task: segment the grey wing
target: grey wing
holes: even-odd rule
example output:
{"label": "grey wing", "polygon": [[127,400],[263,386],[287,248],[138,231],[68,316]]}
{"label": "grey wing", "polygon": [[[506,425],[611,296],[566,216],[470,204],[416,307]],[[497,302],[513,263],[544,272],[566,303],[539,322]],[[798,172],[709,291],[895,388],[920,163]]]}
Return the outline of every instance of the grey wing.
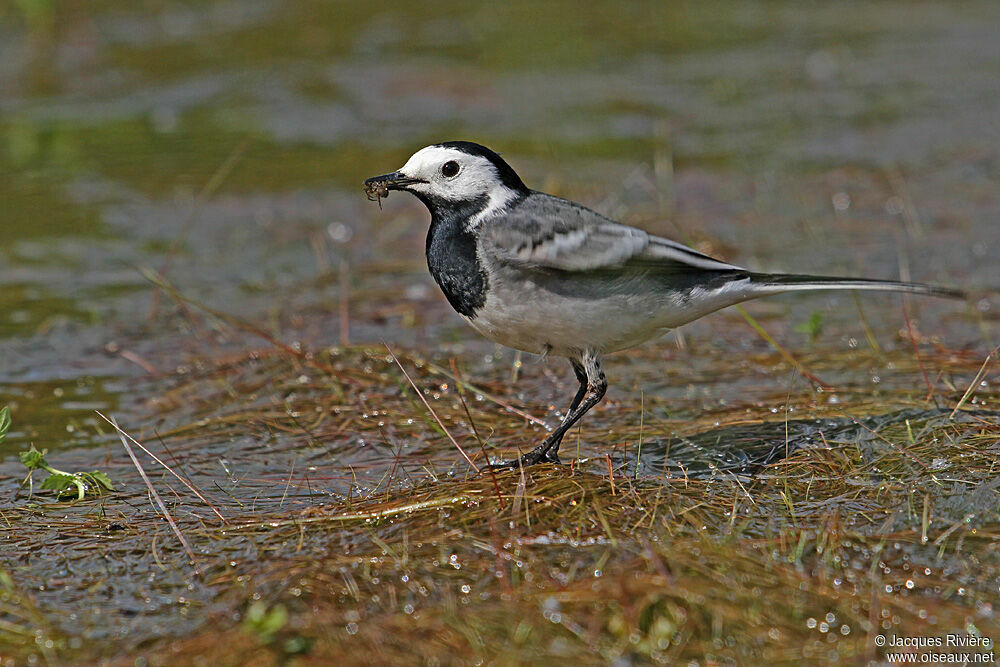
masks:
{"label": "grey wing", "polygon": [[650,235],[641,230],[614,222],[589,209],[559,198],[539,193],[534,193],[514,209],[487,222],[481,238],[485,249],[505,261],[530,268],[570,271],[590,271],[628,266],[657,271],[689,271],[693,270],[724,271],[743,270],[738,267],[711,258],[672,241]]}

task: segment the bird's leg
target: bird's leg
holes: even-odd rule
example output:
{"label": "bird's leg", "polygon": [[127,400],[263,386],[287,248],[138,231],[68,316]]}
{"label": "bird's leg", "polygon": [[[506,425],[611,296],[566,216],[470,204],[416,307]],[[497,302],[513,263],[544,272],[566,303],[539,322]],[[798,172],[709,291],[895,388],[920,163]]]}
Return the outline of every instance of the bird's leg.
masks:
{"label": "bird's leg", "polygon": [[579,384],[577,392],[568,408],[567,415],[577,408],[581,402],[587,390],[587,374],[585,369],[581,363],[575,360],[571,360],[572,366]]}
{"label": "bird's leg", "polygon": [[580,361],[571,360],[580,385],[567,413],[558,427],[537,447],[522,457],[518,463],[525,465],[531,465],[543,461],[559,463],[557,452],[561,441],[566,432],[585,414],[604,397],[607,387],[607,382],[596,353],[586,353]]}

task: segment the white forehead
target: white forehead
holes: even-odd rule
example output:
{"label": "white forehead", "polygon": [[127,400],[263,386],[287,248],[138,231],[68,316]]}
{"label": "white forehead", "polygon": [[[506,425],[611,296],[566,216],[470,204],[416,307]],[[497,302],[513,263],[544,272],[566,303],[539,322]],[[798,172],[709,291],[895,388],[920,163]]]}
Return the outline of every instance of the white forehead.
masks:
{"label": "white forehead", "polygon": [[465,166],[473,164],[479,164],[492,170],[492,165],[484,158],[480,156],[474,156],[454,148],[438,146],[429,146],[415,152],[401,169],[404,174],[413,175],[435,171],[444,163],[450,160],[454,160]]}

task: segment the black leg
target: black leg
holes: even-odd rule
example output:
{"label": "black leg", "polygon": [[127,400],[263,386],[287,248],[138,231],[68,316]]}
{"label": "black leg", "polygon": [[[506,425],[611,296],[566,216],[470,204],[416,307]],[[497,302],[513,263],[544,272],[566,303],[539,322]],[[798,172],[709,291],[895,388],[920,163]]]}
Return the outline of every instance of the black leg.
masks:
{"label": "black leg", "polygon": [[579,388],[568,409],[567,415],[577,408],[585,395],[587,388],[587,374],[585,369],[581,363],[575,360],[571,360],[572,366],[579,384]]}
{"label": "black leg", "polygon": [[560,424],[541,444],[512,465],[530,465],[544,461],[559,463],[558,448],[565,433],[586,413],[603,398],[607,388],[607,382],[596,354],[587,353],[581,361],[571,360],[580,385],[567,413]]}

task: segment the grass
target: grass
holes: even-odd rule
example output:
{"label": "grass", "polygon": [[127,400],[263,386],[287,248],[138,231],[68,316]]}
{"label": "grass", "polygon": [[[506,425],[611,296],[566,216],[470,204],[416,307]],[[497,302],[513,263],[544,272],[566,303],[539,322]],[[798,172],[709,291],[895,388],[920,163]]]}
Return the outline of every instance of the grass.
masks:
{"label": "grass", "polygon": [[[983,359],[939,348],[922,350],[922,361],[935,377],[967,378],[950,389],[939,385],[934,404],[901,393],[876,396],[845,392],[846,403],[800,405],[823,422],[788,422],[789,454],[743,469],[684,464],[683,441],[772,442],[774,414],[741,406],[683,421],[638,418],[635,405],[613,402],[582,426],[584,462],[475,474],[449,441],[454,436],[481,468],[485,453],[509,454],[538,438],[538,426],[498,405],[519,406],[502,378],[469,388],[457,366],[450,372],[404,352],[357,346],[323,352],[274,349],[194,365],[198,370],[173,377],[159,400],[162,422],[155,430],[129,434],[160,459],[144,472],[159,498],[155,507],[120,450],[111,451],[105,468],[121,491],[99,502],[8,505],[0,519],[8,529],[0,630],[7,654],[73,663],[117,655],[122,665],[141,656],[151,664],[381,664],[412,661],[415,651],[429,664],[530,663],[545,655],[552,663],[677,662],[760,664],[855,663],[879,657],[875,636],[996,635],[1000,487],[995,480],[1000,424],[989,408],[1000,396],[981,386]],[[150,619],[120,641],[80,638],[94,631],[59,622],[59,609],[84,599],[106,607],[105,631],[118,625],[126,608]],[[672,460],[662,471],[635,465],[640,424],[644,455]],[[66,588],[42,604],[13,582]],[[609,423],[630,428],[609,444],[601,426]],[[900,368],[920,372],[901,352],[886,352]],[[60,566],[42,568],[39,554],[55,556]],[[819,374],[824,362],[799,355]],[[655,415],[656,399],[644,396],[644,408]],[[416,386],[436,416],[413,394]]]}

